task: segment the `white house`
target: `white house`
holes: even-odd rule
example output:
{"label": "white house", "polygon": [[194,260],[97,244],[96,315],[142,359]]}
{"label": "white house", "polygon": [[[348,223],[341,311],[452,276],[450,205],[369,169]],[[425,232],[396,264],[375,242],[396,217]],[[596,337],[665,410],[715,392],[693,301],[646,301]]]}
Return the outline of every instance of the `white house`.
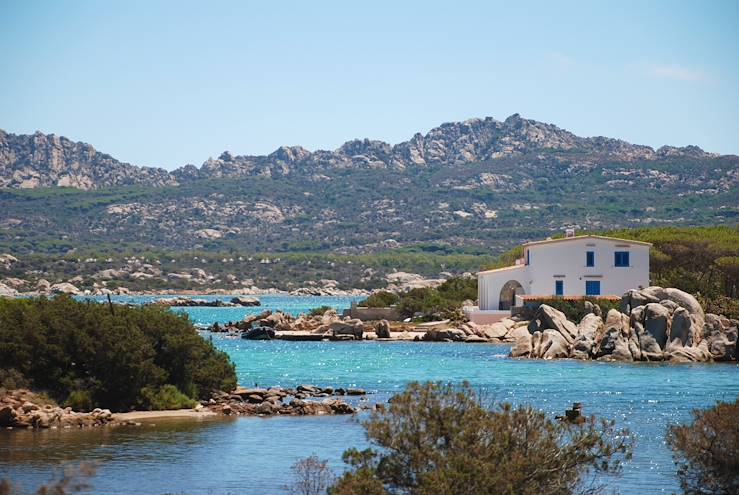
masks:
{"label": "white house", "polygon": [[523,257],[513,266],[478,272],[478,293],[479,307],[468,309],[468,314],[471,320],[478,323],[488,323],[496,321],[510,314],[510,308],[516,305],[516,295],[526,295],[546,297],[555,296],[620,296],[629,289],[649,286],[649,254],[651,243],[593,235],[575,236],[573,230],[568,229],[566,237],[526,243],[523,247]]}

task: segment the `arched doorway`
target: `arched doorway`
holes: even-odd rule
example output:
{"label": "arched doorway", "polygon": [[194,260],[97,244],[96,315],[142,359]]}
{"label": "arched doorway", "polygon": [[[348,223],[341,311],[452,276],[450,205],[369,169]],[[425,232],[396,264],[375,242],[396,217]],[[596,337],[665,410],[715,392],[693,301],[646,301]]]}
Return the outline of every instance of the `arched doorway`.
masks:
{"label": "arched doorway", "polygon": [[515,305],[515,296],[525,294],[523,286],[517,280],[510,280],[504,284],[500,291],[499,306],[499,310],[508,310]]}

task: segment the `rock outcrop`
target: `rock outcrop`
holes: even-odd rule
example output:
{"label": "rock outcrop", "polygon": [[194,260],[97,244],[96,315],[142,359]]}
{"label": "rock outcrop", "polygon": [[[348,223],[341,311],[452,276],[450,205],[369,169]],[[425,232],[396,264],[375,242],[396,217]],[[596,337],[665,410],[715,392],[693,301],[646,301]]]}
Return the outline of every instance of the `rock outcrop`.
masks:
{"label": "rock outcrop", "polygon": [[0,427],[21,428],[50,428],[54,427],[69,428],[74,428],[105,425],[113,420],[113,416],[110,410],[97,408],[89,412],[75,412],[70,407],[63,408],[40,398],[28,390],[20,389],[11,391],[2,390],[0,394]]}
{"label": "rock outcrop", "polygon": [[560,358],[595,359],[606,361],[659,361],[684,362],[728,361],[737,359],[737,331],[739,321],[712,314],[705,314],[697,300],[688,293],[672,288],[650,287],[645,289],[629,291],[622,298],[619,310],[611,309],[604,320],[594,312],[586,314],[577,325],[567,320],[564,314],[547,305],[541,305],[528,325],[526,334],[519,335],[510,353],[511,357],[524,357],[548,359]]}
{"label": "rock outcrop", "polygon": [[353,414],[358,409],[337,396],[353,395],[366,395],[363,389],[347,388],[321,387],[313,385],[303,384],[293,388],[274,387],[266,388],[251,388],[239,387],[230,393],[222,392],[215,393],[211,400],[202,404],[212,411],[225,415],[316,415]]}
{"label": "rock outcrop", "polygon": [[111,186],[134,185],[160,186],[178,184],[174,176],[163,169],[158,168],[140,167],[118,161],[109,155],[98,152],[89,144],[73,141],[53,134],[47,135],[37,132],[32,135],[17,135],[0,131],[0,187],[29,188],[60,186],[89,189]]}
{"label": "rock outcrop", "polygon": [[184,297],[165,298],[157,299],[151,303],[154,304],[175,307],[244,307],[260,306],[262,304],[258,299],[250,297],[239,296],[233,298],[229,301],[225,301],[221,299],[216,299],[212,300]]}
{"label": "rock outcrop", "polygon": [[[63,186],[89,189],[113,186],[144,184],[150,186],[174,185],[197,179],[242,176],[276,177],[296,172],[304,174],[318,174],[322,171],[348,169],[403,169],[445,165],[453,166],[551,150],[566,151],[576,150],[622,161],[649,160],[686,155],[694,159],[711,156],[696,147],[653,149],[647,146],[630,144],[620,140],[601,137],[587,138],[579,137],[554,125],[526,119],[515,113],[502,122],[490,117],[441,124],[424,135],[417,133],[410,140],[393,145],[378,140],[358,139],[348,141],[334,151],[318,150],[312,152],[298,146],[283,146],[267,156],[235,155],[227,151],[204,162],[200,168],[190,165],[168,172],[160,168],[139,167],[121,162],[87,144],[51,134],[15,135],[0,130],[0,187],[34,188],[38,187]],[[211,229],[203,233],[206,237],[223,235],[218,231]]]}

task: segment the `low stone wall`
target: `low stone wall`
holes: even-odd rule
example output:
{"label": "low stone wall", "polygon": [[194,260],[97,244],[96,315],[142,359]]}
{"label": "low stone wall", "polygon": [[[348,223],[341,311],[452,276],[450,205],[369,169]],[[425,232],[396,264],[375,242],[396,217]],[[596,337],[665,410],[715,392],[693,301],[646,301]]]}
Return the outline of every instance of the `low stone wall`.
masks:
{"label": "low stone wall", "polygon": [[354,319],[359,319],[363,321],[377,321],[381,320],[396,321],[400,321],[402,318],[398,311],[394,308],[390,307],[377,308],[371,307],[365,307],[357,306],[356,303],[352,303],[351,308],[344,311],[343,316],[347,316]]}

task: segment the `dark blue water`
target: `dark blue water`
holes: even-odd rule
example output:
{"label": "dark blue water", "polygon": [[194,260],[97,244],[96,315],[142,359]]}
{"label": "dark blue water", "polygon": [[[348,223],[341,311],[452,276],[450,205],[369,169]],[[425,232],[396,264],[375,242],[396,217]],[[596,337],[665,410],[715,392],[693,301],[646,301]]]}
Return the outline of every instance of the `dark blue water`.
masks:
{"label": "dark blue water", "polygon": [[[242,385],[293,385],[306,382],[322,385],[363,387],[372,392],[372,401],[385,400],[411,380],[438,380],[458,382],[468,380],[488,397],[517,404],[531,404],[552,415],[559,414],[574,401],[584,402],[585,412],[615,419],[620,427],[628,427],[638,438],[633,460],[627,464],[618,485],[622,493],[671,493],[678,490],[670,453],[663,441],[666,426],[689,419],[691,408],[709,406],[719,399],[732,400],[739,395],[739,366],[713,364],[679,365],[624,365],[592,362],[507,360],[508,347],[482,344],[404,343],[254,342],[214,335],[214,342],[232,356]],[[95,493],[281,493],[296,459],[313,454],[329,459],[336,470],[342,469],[341,454],[346,447],[366,445],[363,430],[356,418],[342,417],[295,418],[277,417],[202,421],[157,421],[156,426],[129,427],[78,431],[0,431],[0,476],[9,476],[29,487],[48,478],[59,463],[92,460],[100,462],[99,474],[93,479]]]}

